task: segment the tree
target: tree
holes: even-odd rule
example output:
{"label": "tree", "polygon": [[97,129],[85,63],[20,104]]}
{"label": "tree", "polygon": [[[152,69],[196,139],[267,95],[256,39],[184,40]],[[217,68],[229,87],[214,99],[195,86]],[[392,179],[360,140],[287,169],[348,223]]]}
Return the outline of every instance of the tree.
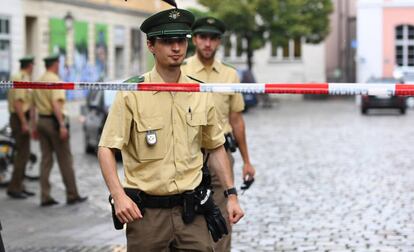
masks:
{"label": "tree", "polygon": [[329,16],[333,8],[331,0],[231,0],[198,0],[198,2],[206,7],[226,24],[228,31],[246,40],[246,47],[248,68],[252,69],[252,60],[254,51],[264,46],[266,42],[270,42],[278,46],[284,46],[288,44],[289,40],[296,39],[305,38],[308,43],[319,43],[324,40],[329,33]]}

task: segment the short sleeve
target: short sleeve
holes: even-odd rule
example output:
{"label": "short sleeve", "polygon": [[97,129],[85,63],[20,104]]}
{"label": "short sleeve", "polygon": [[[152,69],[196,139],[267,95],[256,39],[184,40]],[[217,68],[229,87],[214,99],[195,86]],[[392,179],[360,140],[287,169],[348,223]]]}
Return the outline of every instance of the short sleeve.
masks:
{"label": "short sleeve", "polygon": [[118,91],[116,95],[115,99],[111,107],[107,118],[102,132],[100,141],[99,146],[103,147],[121,149],[128,144],[130,136],[131,125],[132,121],[132,113],[128,107],[126,98],[124,92]]}
{"label": "short sleeve", "polygon": [[224,144],[225,140],[224,137],[224,133],[223,129],[218,122],[217,116],[217,112],[214,105],[211,94],[206,94],[208,95],[207,102],[207,109],[208,107],[207,114],[207,125],[203,126],[202,133],[203,131],[202,138],[202,147],[208,149],[214,149]]}
{"label": "short sleeve", "polygon": [[230,111],[233,112],[242,112],[244,109],[245,105],[244,100],[242,94],[238,94],[240,93],[232,95],[231,94],[230,101]]}
{"label": "short sleeve", "polygon": [[66,99],[65,94],[65,90],[52,90],[52,100],[55,101],[65,101]]}

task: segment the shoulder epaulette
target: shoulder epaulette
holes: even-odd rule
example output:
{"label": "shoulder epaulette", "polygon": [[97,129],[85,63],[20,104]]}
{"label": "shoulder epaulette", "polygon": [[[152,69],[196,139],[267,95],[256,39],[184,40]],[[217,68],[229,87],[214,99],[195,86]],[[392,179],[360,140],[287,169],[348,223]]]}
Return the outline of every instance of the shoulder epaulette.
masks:
{"label": "shoulder epaulette", "polygon": [[187,77],[195,81],[200,83],[204,83],[204,82],[195,78],[188,75],[186,75]]}
{"label": "shoulder epaulette", "polygon": [[235,69],[233,70],[237,70],[238,69],[234,66],[228,63],[224,62],[221,63],[226,66]]}
{"label": "shoulder epaulette", "polygon": [[144,76],[136,76],[132,77],[124,81],[124,83],[140,83],[144,82],[145,78]]}

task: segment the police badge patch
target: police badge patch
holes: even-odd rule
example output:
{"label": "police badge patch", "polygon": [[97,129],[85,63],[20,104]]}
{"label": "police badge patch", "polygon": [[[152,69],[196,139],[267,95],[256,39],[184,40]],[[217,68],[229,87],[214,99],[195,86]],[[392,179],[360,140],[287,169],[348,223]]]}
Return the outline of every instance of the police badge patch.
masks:
{"label": "police badge patch", "polygon": [[149,130],[151,131],[147,131],[146,136],[146,141],[149,146],[154,146],[157,142],[157,138],[156,133],[157,132]]}

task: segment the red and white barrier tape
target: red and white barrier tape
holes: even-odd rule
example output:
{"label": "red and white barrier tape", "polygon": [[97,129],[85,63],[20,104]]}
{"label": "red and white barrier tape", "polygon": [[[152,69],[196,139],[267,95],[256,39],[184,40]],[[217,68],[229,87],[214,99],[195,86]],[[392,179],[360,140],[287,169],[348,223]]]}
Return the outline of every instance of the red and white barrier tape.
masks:
{"label": "red and white barrier tape", "polygon": [[161,91],[184,92],[202,92],[225,93],[258,93],[291,94],[315,94],[338,95],[354,95],[358,94],[367,95],[391,95],[414,96],[414,83],[408,84],[400,84],[372,83],[368,84],[360,83],[133,83],[111,82],[27,82],[15,81],[13,82],[0,82],[0,89],[53,89],[76,90],[118,90],[141,91]]}

